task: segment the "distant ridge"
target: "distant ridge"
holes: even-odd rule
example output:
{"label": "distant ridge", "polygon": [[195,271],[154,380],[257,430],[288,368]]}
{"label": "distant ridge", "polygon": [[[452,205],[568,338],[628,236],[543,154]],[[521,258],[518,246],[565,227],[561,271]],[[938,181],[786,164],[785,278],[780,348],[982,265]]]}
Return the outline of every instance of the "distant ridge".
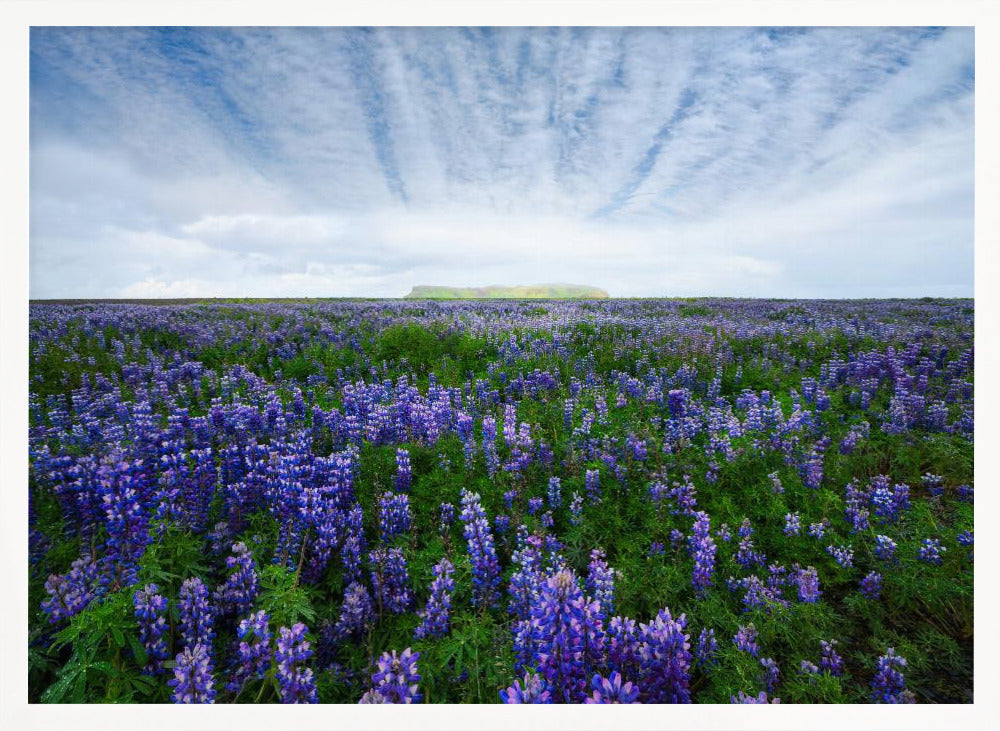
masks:
{"label": "distant ridge", "polygon": [[531,285],[505,286],[495,285],[483,287],[457,287],[422,285],[414,286],[404,299],[607,299],[610,295],[602,289],[585,285],[563,284],[535,284]]}

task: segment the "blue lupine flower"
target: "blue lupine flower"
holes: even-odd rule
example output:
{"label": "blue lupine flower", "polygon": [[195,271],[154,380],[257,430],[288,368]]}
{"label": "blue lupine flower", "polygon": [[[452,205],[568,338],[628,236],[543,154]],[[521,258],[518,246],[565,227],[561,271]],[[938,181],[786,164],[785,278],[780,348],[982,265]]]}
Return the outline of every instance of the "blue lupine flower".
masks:
{"label": "blue lupine flower", "polygon": [[371,678],[374,692],[383,697],[387,703],[402,704],[418,703],[422,697],[418,690],[418,685],[421,678],[418,672],[417,662],[419,658],[419,652],[413,652],[410,648],[406,648],[400,655],[395,650],[383,653],[378,662],[377,667]]}
{"label": "blue lupine flower", "polygon": [[200,579],[195,576],[186,580],[180,588],[179,599],[180,629],[184,645],[191,647],[200,644],[210,650],[214,636],[212,629],[214,617],[208,602],[208,590]]}
{"label": "blue lupine flower", "polygon": [[174,703],[187,704],[210,704],[215,702],[215,693],[210,652],[205,646],[197,644],[192,647],[187,647],[175,657],[174,677],[167,682],[173,689],[172,699]]}
{"label": "blue lupine flower", "polygon": [[473,605],[487,608],[495,606],[499,599],[498,587],[500,579],[500,569],[494,546],[493,538],[484,512],[481,506],[480,495],[463,490],[461,519],[465,525],[464,532],[469,552],[473,578]]}
{"label": "blue lupine flower", "polygon": [[631,681],[623,684],[621,674],[613,670],[609,678],[604,678],[598,674],[593,675],[592,681],[593,695],[587,698],[584,702],[588,704],[631,704],[638,703],[639,690]]}
{"label": "blue lupine flower", "polygon": [[296,623],[291,628],[283,627],[279,628],[275,657],[276,671],[275,676],[278,681],[281,701],[286,704],[317,703],[318,699],[312,670],[303,665],[314,655],[306,638],[308,628],[302,623]]}
{"label": "blue lupine flower", "polygon": [[871,683],[873,700],[877,703],[897,704],[914,703],[915,699],[911,693],[905,689],[905,679],[901,671],[907,664],[906,659],[896,654],[894,648],[888,647],[885,655],[880,656],[877,662],[875,675]]}
{"label": "blue lupine flower", "polygon": [[139,637],[146,653],[146,662],[143,673],[156,675],[163,671],[163,662],[169,657],[164,635],[168,629],[166,621],[167,600],[159,593],[159,587],[155,584],[149,584],[134,593],[134,613],[139,629]]}
{"label": "blue lupine flower", "polygon": [[450,608],[455,585],[452,575],[454,571],[453,565],[447,558],[443,558],[433,569],[434,579],[431,584],[431,593],[425,609],[419,613],[423,622],[415,629],[415,637],[419,639],[430,637],[441,637],[448,633],[450,625]]}

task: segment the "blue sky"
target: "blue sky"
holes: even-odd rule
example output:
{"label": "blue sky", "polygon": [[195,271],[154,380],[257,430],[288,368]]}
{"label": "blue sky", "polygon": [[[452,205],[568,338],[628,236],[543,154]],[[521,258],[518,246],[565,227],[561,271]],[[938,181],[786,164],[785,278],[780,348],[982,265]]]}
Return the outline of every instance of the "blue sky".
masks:
{"label": "blue sky", "polygon": [[155,29],[33,28],[31,34],[30,296],[35,297],[400,296],[415,284],[485,285],[562,281],[598,285],[619,296],[973,296],[974,33],[966,28],[595,28]]}

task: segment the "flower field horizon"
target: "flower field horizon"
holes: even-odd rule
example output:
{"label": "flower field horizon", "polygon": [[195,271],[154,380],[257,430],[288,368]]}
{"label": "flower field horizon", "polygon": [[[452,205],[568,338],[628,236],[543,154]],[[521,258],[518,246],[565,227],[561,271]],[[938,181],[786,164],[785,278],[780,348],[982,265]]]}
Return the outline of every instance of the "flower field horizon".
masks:
{"label": "flower field horizon", "polygon": [[29,498],[29,702],[39,703],[969,703],[973,702],[974,302],[970,299],[804,300],[702,298],[490,301],[354,300],[32,303],[30,307]]}

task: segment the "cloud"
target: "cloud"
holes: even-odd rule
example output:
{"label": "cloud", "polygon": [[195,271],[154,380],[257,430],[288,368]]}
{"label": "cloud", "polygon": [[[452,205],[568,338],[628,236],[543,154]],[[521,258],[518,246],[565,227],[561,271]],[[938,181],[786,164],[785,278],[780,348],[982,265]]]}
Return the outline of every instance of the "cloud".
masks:
{"label": "cloud", "polygon": [[618,295],[862,296],[908,294],[973,294],[974,65],[972,29],[870,28],[758,29],[597,28],[155,29],[35,28],[31,38],[31,296],[399,296],[416,283],[481,284],[563,280],[599,285]]}

